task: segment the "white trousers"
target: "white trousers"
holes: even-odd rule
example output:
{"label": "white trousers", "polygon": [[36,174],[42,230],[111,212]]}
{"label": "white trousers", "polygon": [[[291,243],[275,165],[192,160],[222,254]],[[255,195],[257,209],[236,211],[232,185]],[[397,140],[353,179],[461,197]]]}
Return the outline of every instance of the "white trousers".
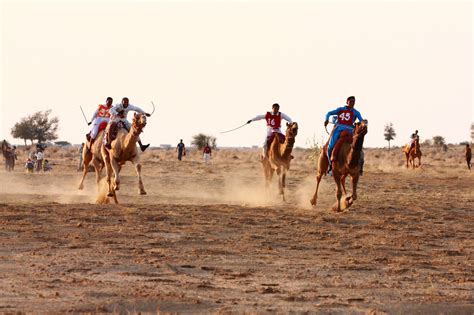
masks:
{"label": "white trousers", "polygon": [[105,117],[96,117],[94,120],[90,134],[91,138],[94,139],[95,139],[98,133],[100,124],[105,121],[105,122],[109,122],[109,118]]}

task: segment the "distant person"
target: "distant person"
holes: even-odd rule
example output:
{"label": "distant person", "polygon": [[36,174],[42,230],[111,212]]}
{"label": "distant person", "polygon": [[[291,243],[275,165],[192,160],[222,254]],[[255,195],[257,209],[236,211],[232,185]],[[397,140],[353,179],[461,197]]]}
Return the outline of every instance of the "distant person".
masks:
{"label": "distant person", "polygon": [[44,157],[44,154],[41,149],[38,149],[38,150],[35,156],[36,156],[36,171],[38,172],[42,170],[42,165]]}
{"label": "distant person", "polygon": [[52,171],[52,167],[50,165],[48,160],[47,159],[43,159],[43,163],[42,166],[43,172],[45,172]]}
{"label": "distant person", "polygon": [[11,171],[14,171],[15,163],[18,158],[17,157],[16,150],[16,146],[12,146],[12,147],[8,149],[8,151],[11,155],[12,156],[11,165]]}
{"label": "distant person", "polygon": [[419,143],[419,139],[418,130],[414,130],[416,131],[412,134],[411,133],[409,144],[409,146],[408,153],[415,145],[416,140],[418,140]]}
{"label": "distant person", "polygon": [[106,104],[99,104],[98,107],[94,113],[90,122],[88,122],[88,126],[92,124],[92,128],[90,132],[86,136],[88,143],[88,148],[90,149],[93,143],[99,132],[100,125],[104,122],[109,122],[110,118],[110,114],[109,112],[112,107],[113,100],[111,97],[107,97]]}
{"label": "distant person", "polygon": [[180,141],[177,146],[176,149],[176,150],[178,153],[178,160],[181,161],[183,156],[187,155],[186,154],[185,146],[182,139],[180,139]]}
{"label": "distant person", "polygon": [[467,164],[469,170],[471,170],[471,165],[472,167],[471,161],[472,155],[471,148],[469,144],[466,144],[465,153],[466,160]]}
{"label": "distant person", "polygon": [[82,171],[83,169],[83,153],[84,143],[81,143],[81,144],[78,150],[79,158],[79,163],[77,169],[77,171]]}
{"label": "distant person", "polygon": [[284,136],[281,130],[281,120],[283,119],[287,121],[288,123],[292,123],[292,119],[287,115],[279,111],[280,107],[279,104],[276,103],[272,105],[272,111],[268,112],[264,115],[259,115],[247,121],[247,124],[249,124],[253,121],[257,121],[260,120],[265,119],[267,123],[267,133],[264,141],[263,148],[263,157],[264,159],[268,157],[268,142],[273,133],[275,133]]}
{"label": "distant person", "polygon": [[35,166],[35,162],[30,158],[28,158],[25,164],[25,168],[27,173],[33,173]]}
{"label": "distant person", "polygon": [[211,148],[208,143],[207,143],[203,150],[203,159],[205,164],[209,163],[211,158],[212,158],[212,152]]}
{"label": "distant person", "polygon": [[[107,130],[109,130],[111,122],[116,122],[121,121],[125,123],[127,131],[130,131],[131,123],[127,120],[127,116],[129,111],[134,111],[150,117],[151,115],[147,113],[140,108],[129,103],[129,99],[125,96],[122,100],[122,103],[115,104],[110,110],[111,118],[108,125]],[[142,152],[146,150],[151,144],[143,145],[139,137],[138,143]],[[107,149],[111,149],[111,144],[108,135],[106,138],[106,142],[105,146]]]}

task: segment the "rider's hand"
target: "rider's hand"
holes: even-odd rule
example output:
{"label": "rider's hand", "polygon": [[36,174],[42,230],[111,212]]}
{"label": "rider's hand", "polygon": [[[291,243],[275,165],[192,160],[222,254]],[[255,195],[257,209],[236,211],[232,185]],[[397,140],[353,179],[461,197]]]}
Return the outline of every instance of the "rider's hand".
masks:
{"label": "rider's hand", "polygon": [[251,120],[249,120],[248,119],[247,124],[249,124],[253,121]]}
{"label": "rider's hand", "polygon": [[88,125],[91,125],[92,122],[88,122]]}
{"label": "rider's hand", "polygon": [[152,116],[150,115],[152,114],[146,113],[144,114],[148,117]]}
{"label": "rider's hand", "polygon": [[329,122],[327,119],[324,123],[325,128],[328,124]]}

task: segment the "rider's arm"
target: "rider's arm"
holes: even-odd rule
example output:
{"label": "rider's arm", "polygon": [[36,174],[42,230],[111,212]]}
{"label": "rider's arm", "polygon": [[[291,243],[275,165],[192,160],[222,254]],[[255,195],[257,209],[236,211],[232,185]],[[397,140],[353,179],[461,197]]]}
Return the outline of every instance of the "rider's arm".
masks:
{"label": "rider's arm", "polygon": [[337,115],[338,113],[341,109],[341,107],[334,110],[330,111],[326,114],[325,120],[328,121],[329,121],[329,117],[333,115]]}
{"label": "rider's arm", "polygon": [[361,115],[360,112],[355,109],[353,109],[355,118],[359,120],[361,122],[364,120]]}
{"label": "rider's arm", "polygon": [[255,117],[250,120],[252,121],[256,121],[260,120],[265,119],[265,115],[259,115],[255,116]]}
{"label": "rider's arm", "polygon": [[98,109],[96,109],[96,110],[93,114],[91,121],[90,119],[91,122],[94,121],[95,117],[96,118],[98,114]]}
{"label": "rider's arm", "polygon": [[144,115],[146,114],[145,111],[144,111],[140,108],[131,104],[128,105],[129,110],[133,111],[138,112]]}
{"label": "rider's arm", "polygon": [[281,115],[281,119],[282,118],[291,124],[292,123],[292,119],[287,115],[281,112],[280,111]]}
{"label": "rider's arm", "polygon": [[119,111],[123,110],[122,109],[122,104],[119,103],[119,104],[114,105],[109,111],[111,115],[116,116],[120,115],[119,114]]}

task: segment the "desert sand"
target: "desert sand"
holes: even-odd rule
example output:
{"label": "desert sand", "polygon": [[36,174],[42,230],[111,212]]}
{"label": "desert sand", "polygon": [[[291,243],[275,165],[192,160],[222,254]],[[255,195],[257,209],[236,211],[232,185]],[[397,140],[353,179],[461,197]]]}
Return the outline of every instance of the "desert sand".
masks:
{"label": "desert sand", "polygon": [[81,174],[76,171],[77,155],[74,149],[47,148],[46,156],[54,165],[51,173],[26,174],[22,166],[27,154],[20,150],[17,168],[13,174],[0,170],[0,312],[55,313],[64,312],[163,313],[311,313],[336,314],[474,314],[474,172],[469,172],[463,160],[463,146],[450,146],[448,152],[424,147],[421,169],[407,170],[401,149],[366,149],[365,172],[359,183],[359,199],[347,211],[336,213],[329,210],[335,199],[335,189],[332,177],[323,178],[317,207],[311,207],[309,201],[314,190],[316,164],[309,150],[297,149],[287,180],[286,204],[280,200],[275,187],[266,188],[256,149],[223,149],[215,151],[211,165],[204,165],[197,152],[190,153],[179,163],[173,151],[153,150],[143,153],[143,178],[147,195],[139,196],[133,168],[129,163],[123,168],[121,190],[117,192],[120,204],[96,205],[97,192],[94,173],[89,173],[83,192],[76,189]]}

